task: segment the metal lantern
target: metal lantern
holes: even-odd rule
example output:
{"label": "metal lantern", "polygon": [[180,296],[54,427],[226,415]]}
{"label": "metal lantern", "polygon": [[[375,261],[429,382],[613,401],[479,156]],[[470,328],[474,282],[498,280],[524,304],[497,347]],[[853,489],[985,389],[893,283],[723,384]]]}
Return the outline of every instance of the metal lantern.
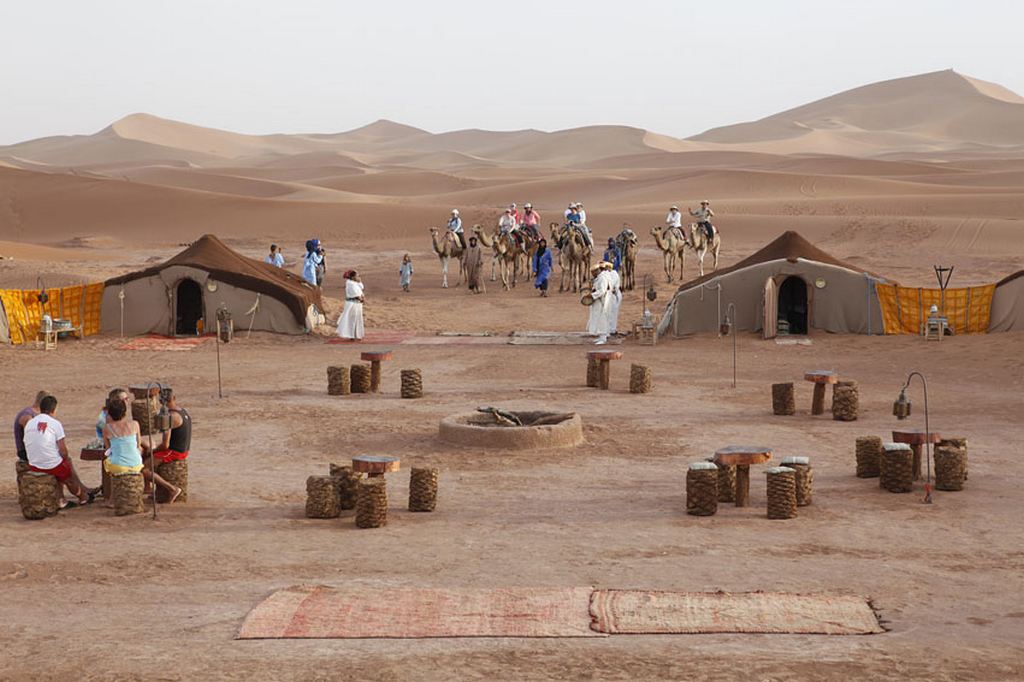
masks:
{"label": "metal lantern", "polygon": [[233,333],[233,326],[231,313],[223,308],[217,309],[216,317],[218,324],[218,332],[219,340],[223,343],[230,343]]}
{"label": "metal lantern", "polygon": [[899,420],[907,419],[911,414],[911,401],[906,397],[905,390],[901,390],[898,399],[893,404],[893,414]]}

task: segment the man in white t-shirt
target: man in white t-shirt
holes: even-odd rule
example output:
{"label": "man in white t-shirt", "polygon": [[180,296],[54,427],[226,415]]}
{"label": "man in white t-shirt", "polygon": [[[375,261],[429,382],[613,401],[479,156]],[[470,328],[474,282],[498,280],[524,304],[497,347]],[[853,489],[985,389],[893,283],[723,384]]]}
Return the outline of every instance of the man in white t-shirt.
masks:
{"label": "man in white t-shirt", "polygon": [[26,424],[24,440],[30,470],[52,475],[77,498],[82,505],[93,501],[98,490],[94,490],[84,487],[69,457],[65,441],[65,433],[62,425],[54,416],[58,400],[53,396],[47,396],[40,401],[40,413]]}

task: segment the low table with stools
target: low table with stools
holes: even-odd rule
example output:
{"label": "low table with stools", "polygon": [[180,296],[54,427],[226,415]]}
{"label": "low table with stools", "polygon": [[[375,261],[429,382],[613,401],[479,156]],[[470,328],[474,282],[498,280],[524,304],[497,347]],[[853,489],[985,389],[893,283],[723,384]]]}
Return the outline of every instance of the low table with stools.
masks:
{"label": "low table with stools", "polygon": [[735,507],[749,507],[749,496],[750,466],[754,464],[761,464],[767,462],[771,459],[772,449],[767,447],[746,445],[732,445],[716,450],[713,461],[717,464],[736,467],[736,484]]}
{"label": "low table with stools", "polygon": [[913,455],[913,480],[921,480],[921,457],[922,445],[928,443],[935,444],[942,440],[941,435],[932,429],[927,432],[923,429],[917,428],[913,429],[892,430],[892,434],[893,442],[900,443],[904,443],[910,445]]}
{"label": "low table with stools", "polygon": [[102,494],[105,500],[111,500],[111,480],[103,464],[105,457],[105,450],[101,448],[82,448],[80,454],[81,461],[98,461],[100,465]]}
{"label": "low table with stools", "polygon": [[603,390],[608,390],[610,383],[610,361],[622,359],[623,355],[622,351],[606,350],[596,350],[587,352],[588,359],[597,363],[597,387]]}
{"label": "low table with stools", "polygon": [[825,389],[826,385],[835,384],[839,379],[838,373],[828,370],[814,370],[805,373],[804,379],[814,383],[814,387],[811,411],[811,415],[818,415],[823,414],[825,401]]}
{"label": "low table with stools", "polygon": [[370,393],[379,393],[381,380],[381,362],[392,360],[392,351],[388,350],[381,351],[366,351],[361,353],[361,359],[371,363]]}

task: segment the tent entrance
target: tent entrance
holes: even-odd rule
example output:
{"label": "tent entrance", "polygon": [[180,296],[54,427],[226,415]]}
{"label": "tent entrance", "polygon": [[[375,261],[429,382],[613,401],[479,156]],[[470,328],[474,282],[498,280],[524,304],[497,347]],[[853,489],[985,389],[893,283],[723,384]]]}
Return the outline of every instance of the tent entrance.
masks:
{"label": "tent entrance", "polygon": [[201,334],[204,327],[203,323],[204,308],[202,287],[194,280],[185,278],[177,284],[175,291],[175,336],[195,336]]}
{"label": "tent entrance", "polygon": [[777,315],[779,333],[787,333],[797,335],[807,335],[809,326],[808,321],[809,310],[808,291],[806,282],[799,276],[788,276],[778,288]]}

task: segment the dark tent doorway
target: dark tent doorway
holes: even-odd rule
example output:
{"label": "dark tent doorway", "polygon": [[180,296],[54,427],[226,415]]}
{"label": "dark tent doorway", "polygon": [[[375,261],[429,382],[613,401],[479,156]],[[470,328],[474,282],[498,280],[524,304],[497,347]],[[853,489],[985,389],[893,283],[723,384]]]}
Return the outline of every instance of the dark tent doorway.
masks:
{"label": "dark tent doorway", "polygon": [[788,334],[803,335],[808,334],[808,313],[809,309],[807,285],[802,278],[795,276],[789,276],[783,282],[778,291],[778,320],[788,322]]}
{"label": "dark tent doorway", "polygon": [[197,336],[200,331],[199,324],[203,317],[203,301],[202,288],[195,280],[185,278],[177,284],[175,299],[176,303],[175,312],[175,334],[179,336]]}

